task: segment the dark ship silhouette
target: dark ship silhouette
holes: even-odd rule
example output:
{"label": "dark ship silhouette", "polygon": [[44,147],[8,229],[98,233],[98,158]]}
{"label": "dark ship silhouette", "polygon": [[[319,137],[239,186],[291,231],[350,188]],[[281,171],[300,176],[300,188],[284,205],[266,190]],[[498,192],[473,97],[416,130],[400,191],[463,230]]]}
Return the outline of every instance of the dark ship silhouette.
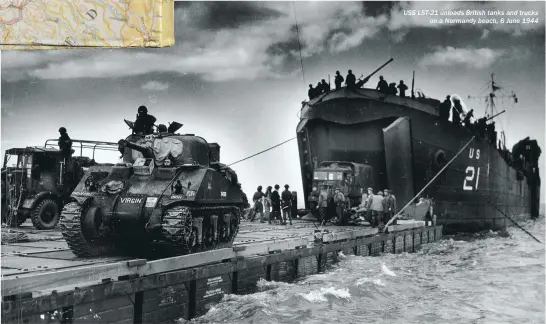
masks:
{"label": "dark ship silhouette", "polygon": [[[516,144],[511,151],[507,150],[504,143],[497,145],[495,132],[493,139],[470,128],[439,119],[439,100],[425,97],[422,93],[415,97],[412,81],[411,98],[387,95],[376,90],[361,88],[362,83],[355,89],[342,88],[330,91],[303,103],[297,128],[297,136],[306,209],[310,208],[308,198],[313,186],[319,183],[345,183],[344,190],[353,206],[360,203],[362,192],[366,192],[366,187],[372,187],[375,192],[387,188],[394,191],[399,209],[414,199],[414,195],[424,188],[435,175],[474,137],[470,144],[421,195],[432,200],[437,225],[444,225],[444,233],[463,232],[473,232],[490,229],[497,230],[505,228],[510,222],[505,215],[516,221],[538,216],[540,199],[540,181],[538,163],[540,149],[535,141],[526,138]],[[493,111],[496,92],[500,89],[491,79],[491,92],[488,99]],[[368,76],[365,81],[393,59]],[[504,140],[504,132],[500,137]]]}

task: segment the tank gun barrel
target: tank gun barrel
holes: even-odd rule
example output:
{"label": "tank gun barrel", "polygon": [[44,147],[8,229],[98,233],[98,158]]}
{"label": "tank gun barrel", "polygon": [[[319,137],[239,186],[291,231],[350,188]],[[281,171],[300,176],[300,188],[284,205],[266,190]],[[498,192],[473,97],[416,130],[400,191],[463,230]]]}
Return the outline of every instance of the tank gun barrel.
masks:
{"label": "tank gun barrel", "polygon": [[133,143],[130,142],[126,140],[122,139],[122,140],[118,141],[118,143],[120,150],[126,147],[137,151],[141,153],[142,153],[145,158],[154,158],[154,154],[152,149],[148,147],[146,147]]}

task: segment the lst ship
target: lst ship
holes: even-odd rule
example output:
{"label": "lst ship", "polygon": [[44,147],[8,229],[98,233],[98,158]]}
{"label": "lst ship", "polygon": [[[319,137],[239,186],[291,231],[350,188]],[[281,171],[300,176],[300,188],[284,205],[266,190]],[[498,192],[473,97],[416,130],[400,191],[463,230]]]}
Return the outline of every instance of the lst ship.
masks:
{"label": "lst ship", "polygon": [[[463,152],[427,187],[422,196],[432,199],[437,225],[444,225],[444,233],[505,229],[511,223],[507,216],[516,222],[538,216],[540,197],[540,181],[538,163],[540,149],[535,141],[526,138],[515,145],[511,152],[504,147],[468,127],[455,125],[447,120],[441,120],[439,114],[439,100],[420,96],[415,98],[412,87],[411,98],[385,94],[375,90],[362,88],[350,89],[344,87],[338,90],[332,90],[308,101],[303,102],[297,132],[304,195],[306,209],[311,208],[308,198],[314,185],[318,183],[340,183],[332,180],[340,180],[347,184],[341,189],[350,199],[352,207],[360,203],[362,193],[371,186],[375,193],[386,188],[392,190],[396,198],[398,209],[405,205],[452,159],[471,138],[475,137]],[[492,80],[492,101],[496,89]],[[359,177],[364,183],[354,180]]]}

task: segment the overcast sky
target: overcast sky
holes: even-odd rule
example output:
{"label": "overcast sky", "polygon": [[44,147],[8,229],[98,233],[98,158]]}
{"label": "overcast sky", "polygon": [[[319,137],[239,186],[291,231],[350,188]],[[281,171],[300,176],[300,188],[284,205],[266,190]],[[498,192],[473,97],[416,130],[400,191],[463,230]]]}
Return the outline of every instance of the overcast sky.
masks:
{"label": "overcast sky", "polygon": [[[544,2],[463,2],[416,2],[412,3],[376,2],[295,2],[295,13],[292,2],[177,2],[175,16],[176,45],[170,48],[156,49],[101,49],[38,51],[2,51],[2,149],[41,144],[48,138],[58,138],[58,127],[65,126],[71,138],[116,141],[130,134],[122,119],[134,120],[137,107],[144,104],[161,124],[175,120],[185,125],[180,132],[193,133],[221,145],[221,162],[228,163],[241,159],[295,136],[301,102],[307,97],[307,84],[314,83],[340,70],[344,76],[349,68],[357,75],[367,74],[392,57],[394,61],[380,72],[389,83],[403,79],[410,86],[413,69],[416,74],[415,86],[429,96],[442,99],[448,94],[459,94],[478,117],[485,113],[483,99],[467,99],[467,95],[482,96],[487,94],[485,86],[493,72],[499,85],[517,94],[520,103],[514,105],[508,98],[497,102],[507,112],[497,119],[498,130],[505,130],[509,147],[526,136],[536,138],[545,153]],[[258,185],[288,184],[301,195],[302,190],[297,143],[292,142],[233,166],[238,173],[244,190],[251,196]],[[404,15],[404,9],[433,9],[538,10],[539,24],[430,24],[429,17]],[[295,24],[297,16],[304,71],[302,77]],[[115,162],[119,154],[98,157]],[[376,87],[378,74],[365,86]]]}

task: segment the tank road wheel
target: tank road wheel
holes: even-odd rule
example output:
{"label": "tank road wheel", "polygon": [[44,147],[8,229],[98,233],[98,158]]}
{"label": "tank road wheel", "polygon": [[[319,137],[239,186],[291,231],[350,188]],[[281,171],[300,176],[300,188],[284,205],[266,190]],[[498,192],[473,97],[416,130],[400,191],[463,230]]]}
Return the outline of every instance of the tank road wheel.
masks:
{"label": "tank road wheel", "polygon": [[228,248],[232,246],[234,240],[237,235],[239,229],[241,209],[237,208],[232,206],[225,214],[218,231],[219,241],[218,248]]}
{"label": "tank road wheel", "polygon": [[184,206],[178,206],[168,209],[165,213],[163,217],[161,234],[159,239],[155,243],[158,247],[157,252],[170,255],[184,255],[190,253],[190,243],[193,225],[191,212],[189,208]]}
{"label": "tank road wheel", "polygon": [[212,224],[206,224],[208,225],[204,226],[203,233],[203,242],[204,250],[211,250],[215,248],[216,246],[216,241],[214,237],[214,229]]}
{"label": "tank road wheel", "polygon": [[114,251],[112,243],[103,242],[99,234],[99,228],[102,222],[102,213],[100,209],[96,207],[92,207],[85,211],[82,220],[82,207],[77,203],[70,203],[64,206],[61,215],[60,226],[63,237],[74,254],[79,257],[89,257],[102,256],[110,254]]}
{"label": "tank road wheel", "polygon": [[31,220],[35,228],[40,230],[44,230],[51,229],[55,228],[58,223],[60,218],[59,211],[59,206],[54,200],[50,199],[43,199],[31,212]]}

